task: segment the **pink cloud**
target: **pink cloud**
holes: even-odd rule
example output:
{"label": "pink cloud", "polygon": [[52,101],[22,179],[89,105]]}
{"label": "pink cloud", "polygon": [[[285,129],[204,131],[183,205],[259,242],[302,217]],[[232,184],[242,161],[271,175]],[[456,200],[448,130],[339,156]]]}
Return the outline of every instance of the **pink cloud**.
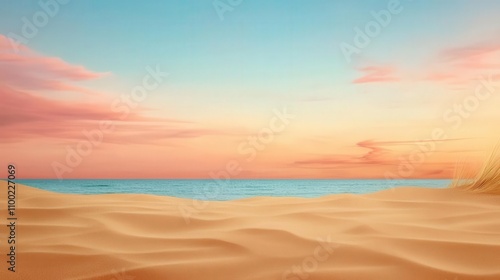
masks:
{"label": "pink cloud", "polygon": [[370,66],[358,69],[364,75],[352,81],[354,84],[371,83],[383,83],[409,81],[413,82],[418,81],[426,81],[441,84],[449,85],[456,89],[463,89],[465,85],[472,81],[476,81],[481,76],[489,76],[494,81],[500,80],[500,44],[496,43],[491,43],[487,44],[478,44],[471,46],[452,48],[446,49],[437,53],[431,60],[431,64],[424,68],[411,72],[400,69],[405,69],[403,64],[397,67],[389,66]]}
{"label": "pink cloud", "polygon": [[337,166],[352,166],[380,165],[394,164],[394,161],[389,161],[388,159],[390,156],[391,150],[381,147],[385,145],[379,143],[372,140],[366,140],[354,144],[358,147],[365,148],[370,150],[361,155],[331,155],[318,159],[298,161],[294,163],[298,165],[315,166],[328,166],[332,167]]}
{"label": "pink cloud", "polygon": [[496,73],[500,71],[500,44],[487,44],[479,45],[447,49],[439,53],[435,62],[429,70],[424,79],[429,81],[440,82],[451,85],[462,85],[467,83],[472,80],[476,80],[480,75],[491,75],[498,76]]}
{"label": "pink cloud", "polygon": [[114,112],[109,104],[104,102],[80,102],[57,100],[0,86],[0,127],[10,132],[2,135],[0,142],[8,142],[42,138],[56,138],[70,140],[76,140],[83,139],[83,131],[97,130],[101,121],[112,121],[117,128],[105,138],[107,143],[127,143],[154,144],[161,140],[203,137],[209,135],[220,135],[226,133],[212,129],[204,129],[196,127],[196,124],[175,119],[153,118],[144,116],[140,110],[136,113],[132,112],[123,120],[121,112]]}
{"label": "pink cloud", "polygon": [[[329,169],[334,171],[340,169],[361,169],[360,174],[374,174],[375,177],[384,177],[384,172],[396,169],[401,163],[401,157],[405,155],[396,151],[390,147],[401,145],[410,145],[418,149],[417,144],[429,144],[430,141],[384,141],[364,140],[355,144],[355,146],[369,150],[361,154],[327,155],[319,158],[296,161],[292,164],[296,167],[311,169]],[[419,166],[413,177],[445,177],[450,175],[450,172],[453,168],[455,163],[446,161],[429,161],[424,164]],[[467,140],[464,138],[458,138],[454,139],[436,140],[440,142],[445,142]],[[464,151],[445,151],[445,153],[464,153]]]}
{"label": "pink cloud", "polygon": [[464,69],[473,69],[496,68],[500,68],[500,45],[477,45],[472,47],[464,47],[460,48],[448,49],[444,51],[440,54],[440,58],[445,61],[454,64],[454,65]]}
{"label": "pink cloud", "polygon": [[97,79],[107,75],[102,73],[95,73],[81,66],[75,66],[55,57],[45,57],[32,51],[25,46],[21,46],[18,53],[11,47],[9,39],[0,34],[0,127],[9,133],[3,133],[0,142],[18,142],[31,139],[52,138],[63,140],[80,140],[84,138],[83,132],[98,129],[101,121],[112,121],[117,128],[113,133],[107,135],[106,142],[113,143],[122,143],[155,144],[167,139],[182,139],[224,134],[224,132],[212,129],[199,128],[196,124],[176,119],[146,117],[144,108],[137,108],[131,111],[124,117],[123,112],[113,111],[112,102],[94,96],[86,101],[66,98],[62,99],[52,98],[40,92],[47,91],[59,91],[88,94],[94,92],[75,83]]}
{"label": "pink cloud", "polygon": [[394,75],[396,71],[393,67],[385,66],[371,66],[358,69],[365,74],[362,77],[358,78],[353,81],[354,84],[368,83],[385,82],[393,82],[401,80]]}
{"label": "pink cloud", "polygon": [[10,39],[0,34],[0,70],[0,83],[15,89],[34,91],[38,93],[43,90],[62,91],[85,93],[92,92],[70,82],[91,80],[103,77],[107,73],[98,73],[90,71],[82,66],[70,64],[59,58],[53,57],[45,57],[23,46],[16,52],[10,44]]}

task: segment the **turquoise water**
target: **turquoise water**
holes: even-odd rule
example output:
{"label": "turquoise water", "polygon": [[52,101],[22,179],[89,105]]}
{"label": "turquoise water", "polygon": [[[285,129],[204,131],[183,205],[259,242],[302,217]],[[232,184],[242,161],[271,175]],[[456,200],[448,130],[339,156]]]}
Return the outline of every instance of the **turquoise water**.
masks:
{"label": "turquoise water", "polygon": [[[260,196],[270,196],[317,197],[330,194],[353,193],[370,193],[395,187],[390,181],[383,180],[230,180],[226,182],[220,182],[212,180],[108,180],[18,180],[18,183],[24,184],[38,188],[61,193],[88,194],[133,193],[161,195],[207,200],[228,200]],[[451,180],[405,180],[396,184],[402,186],[415,186],[435,188],[443,188],[449,184]]]}

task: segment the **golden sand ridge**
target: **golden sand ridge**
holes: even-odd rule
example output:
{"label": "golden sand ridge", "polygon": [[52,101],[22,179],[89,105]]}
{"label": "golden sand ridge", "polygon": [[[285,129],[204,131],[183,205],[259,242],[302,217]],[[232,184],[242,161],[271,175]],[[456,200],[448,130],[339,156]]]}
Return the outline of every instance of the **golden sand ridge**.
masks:
{"label": "golden sand ridge", "polygon": [[[17,258],[16,273],[8,272],[5,261],[0,273],[0,279],[46,280],[67,279],[106,279],[110,280],[155,279],[330,279],[438,279],[442,280],[487,279],[500,279],[500,160],[494,156],[476,179],[455,181],[454,188],[436,189],[402,187],[370,194],[358,195],[345,194],[324,196],[320,198],[292,198],[262,197],[232,201],[214,201],[207,203],[203,210],[193,214],[187,220],[180,209],[185,205],[192,205],[192,200],[150,195],[75,195],[55,193],[18,185]],[[1,241],[3,259],[7,261],[5,241]],[[1,211],[0,220],[6,221],[6,211]],[[4,194],[0,199],[1,205],[7,205]],[[6,189],[6,182],[1,181],[1,189]]]}

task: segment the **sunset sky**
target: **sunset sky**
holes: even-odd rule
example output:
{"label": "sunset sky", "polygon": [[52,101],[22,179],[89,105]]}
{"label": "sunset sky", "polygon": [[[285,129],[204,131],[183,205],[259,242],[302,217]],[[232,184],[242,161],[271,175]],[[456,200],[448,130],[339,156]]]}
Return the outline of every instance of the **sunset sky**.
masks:
{"label": "sunset sky", "polygon": [[113,1],[43,1],[7,0],[0,3],[0,164],[5,167],[10,163],[16,164],[19,178],[209,178],[213,177],[248,178],[383,178],[392,175],[407,178],[449,178],[458,159],[479,159],[500,138],[500,23],[498,16],[500,1],[307,1],[231,0]]}

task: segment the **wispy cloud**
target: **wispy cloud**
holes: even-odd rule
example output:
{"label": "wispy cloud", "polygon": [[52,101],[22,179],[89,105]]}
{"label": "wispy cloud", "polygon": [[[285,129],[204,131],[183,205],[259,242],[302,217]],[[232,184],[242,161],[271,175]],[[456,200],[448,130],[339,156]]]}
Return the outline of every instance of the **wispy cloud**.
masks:
{"label": "wispy cloud", "polygon": [[500,69],[500,44],[475,44],[477,45],[445,49],[438,53],[432,66],[428,71],[424,79],[430,81],[443,83],[451,85],[459,85],[468,83],[472,80],[476,80],[480,75],[493,74],[498,73],[492,77],[498,80]]}
{"label": "wispy cloud", "polygon": [[37,92],[47,90],[86,93],[92,93],[92,91],[76,84],[77,81],[84,81],[97,79],[103,77],[109,73],[99,73],[91,71],[80,65],[73,65],[57,57],[47,57],[37,53],[24,46],[17,52],[12,49],[8,38],[0,34],[0,71],[0,83],[4,86],[8,86],[14,89]]}
{"label": "wispy cloud", "polygon": [[82,138],[82,131],[96,129],[103,120],[112,121],[120,129],[107,137],[106,141],[114,143],[131,143],[150,144],[167,139],[193,138],[224,133],[214,129],[199,128],[196,124],[177,119],[153,118],[145,115],[145,109],[138,108],[130,112],[124,120],[122,113],[112,109],[111,104],[100,96],[94,96],[83,100],[72,98],[57,98],[43,93],[47,91],[62,91],[79,95],[93,93],[90,89],[77,85],[76,82],[93,80],[105,77],[106,73],[97,73],[89,70],[82,66],[75,66],[58,58],[42,56],[22,45],[19,52],[15,52],[5,36],[0,35],[0,114],[0,127],[9,131],[0,138],[1,142],[23,141],[28,139],[49,138],[56,138],[69,140]]}
{"label": "wispy cloud", "polygon": [[[391,66],[385,65],[373,65],[356,69],[364,75],[352,81],[355,84],[378,83],[405,82],[412,82],[425,81],[440,84],[444,84],[452,86],[462,86],[472,81],[476,81],[480,75],[491,75],[492,79],[496,80],[500,80],[500,43],[485,43],[473,45],[451,48],[441,50],[429,55],[428,59],[430,63],[424,68],[415,69],[410,72],[402,65]],[[455,87],[461,90],[462,87]]]}
{"label": "wispy cloud", "polygon": [[353,83],[356,84],[369,83],[392,82],[396,82],[400,80],[400,78],[396,76],[396,68],[389,66],[369,66],[358,69],[363,73],[363,76],[354,80]]}
{"label": "wispy cloud", "polygon": [[[346,169],[361,168],[365,174],[371,174],[370,169],[376,170],[379,177],[383,177],[383,173],[380,168],[387,168],[387,166],[397,166],[400,162],[400,158],[404,152],[398,151],[395,146],[407,145],[408,146],[416,146],[420,144],[424,144],[430,141],[377,141],[370,139],[358,142],[353,146],[365,149],[365,152],[358,154],[329,154],[311,159],[300,160],[293,162],[293,166],[301,168],[316,169]],[[413,177],[439,177],[448,176],[453,168],[455,163],[453,161],[439,160],[426,162],[425,166],[421,166],[417,173],[416,171]],[[455,138],[457,139],[434,140],[432,141],[446,142],[450,142],[468,140],[465,138]],[[465,151],[457,150],[452,153],[462,153]],[[448,153],[451,151],[445,151]]]}
{"label": "wispy cloud", "polygon": [[479,45],[472,46],[448,49],[441,52],[439,58],[444,61],[459,67],[463,69],[500,69],[500,44],[487,44],[481,45],[477,44]]}

